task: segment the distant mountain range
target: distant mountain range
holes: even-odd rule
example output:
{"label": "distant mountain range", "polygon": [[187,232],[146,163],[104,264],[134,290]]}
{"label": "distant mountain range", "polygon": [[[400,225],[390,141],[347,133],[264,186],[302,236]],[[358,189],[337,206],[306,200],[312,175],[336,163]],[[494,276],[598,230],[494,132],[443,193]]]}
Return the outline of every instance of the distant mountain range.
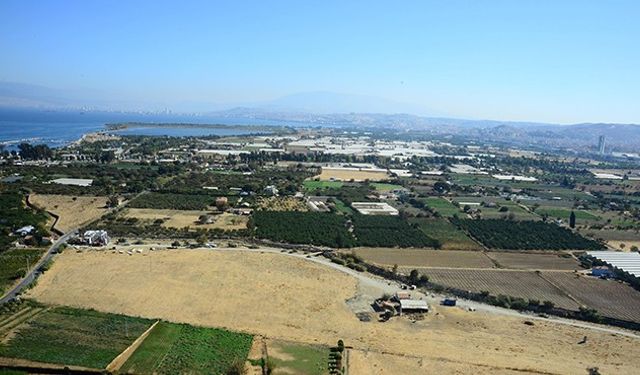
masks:
{"label": "distant mountain range", "polygon": [[[418,106],[370,96],[340,94],[328,92],[310,92],[285,96],[271,101],[229,104],[194,102],[183,102],[178,105],[191,115],[197,114],[200,119],[228,118],[272,121],[284,121],[302,125],[344,127],[391,128],[397,131],[419,131],[434,135],[454,135],[472,140],[502,142],[510,144],[583,150],[590,148],[594,149],[600,135],[606,135],[608,150],[624,152],[638,152],[640,148],[640,126],[633,124],[598,124],[590,123],[570,125],[561,125],[544,123],[483,120],[469,120],[443,117],[437,112]],[[0,107],[34,108],[46,110],[89,111],[135,111],[137,115],[143,113],[139,109],[157,108],[156,113],[165,112],[167,107],[157,103],[153,104],[122,100],[114,101],[104,93],[88,90],[59,90],[39,86],[5,82],[0,82]]]}

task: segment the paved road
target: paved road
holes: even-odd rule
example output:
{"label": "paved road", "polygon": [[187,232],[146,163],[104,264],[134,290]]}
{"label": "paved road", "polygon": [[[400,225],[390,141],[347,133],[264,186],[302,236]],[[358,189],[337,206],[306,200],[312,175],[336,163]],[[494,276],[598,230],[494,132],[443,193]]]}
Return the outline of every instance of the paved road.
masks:
{"label": "paved road", "polygon": [[26,287],[38,277],[40,273],[39,269],[55,255],[57,249],[71,237],[77,234],[77,230],[73,230],[66,233],[54,242],[49,248],[44,256],[40,258],[39,262],[34,265],[26,276],[12,289],[3,296],[0,300],[0,305],[6,303],[14,298]]}

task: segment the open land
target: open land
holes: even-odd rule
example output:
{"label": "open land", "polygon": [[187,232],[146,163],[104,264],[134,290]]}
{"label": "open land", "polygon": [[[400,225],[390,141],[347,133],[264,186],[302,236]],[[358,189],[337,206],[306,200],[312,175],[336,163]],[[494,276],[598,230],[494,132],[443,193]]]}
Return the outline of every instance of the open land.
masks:
{"label": "open land", "polygon": [[[337,338],[343,338],[348,345],[353,345],[355,354],[354,365],[363,370],[356,373],[423,373],[436,368],[444,372],[505,373],[585,374],[586,368],[596,366],[604,373],[630,374],[636,371],[635,362],[640,354],[639,339],[539,320],[533,325],[525,325],[521,317],[493,315],[487,312],[470,312],[433,306],[434,311],[421,320],[413,322],[403,319],[394,319],[386,323],[361,322],[345,302],[359,290],[357,278],[300,258],[265,252],[180,250],[156,252],[129,256],[107,252],[63,253],[29,294],[41,302],[93,308],[98,310],[165,319],[264,335],[270,338],[310,344],[334,345]],[[590,338],[586,344],[578,344],[586,334]]]}
{"label": "open land", "polygon": [[[230,213],[213,213],[210,211],[186,210],[129,208],[124,211],[124,216],[128,218],[136,218],[140,220],[151,222],[158,220],[163,220],[162,226],[169,228],[182,228],[187,227],[209,229],[218,229],[231,230],[246,229],[248,220],[247,216],[238,215]],[[211,215],[212,223],[204,224],[197,223],[201,215]]]}
{"label": "open land", "polygon": [[367,180],[372,181],[380,181],[387,180],[389,177],[388,173],[380,171],[354,170],[331,168],[322,168],[321,174],[315,177],[325,181],[352,181],[350,180],[359,181],[363,181]]}
{"label": "open land", "polygon": [[367,262],[385,266],[392,266],[397,264],[400,267],[413,267],[417,268],[436,267],[469,268],[494,268],[495,266],[492,260],[481,252],[473,251],[450,251],[419,249],[370,248],[357,248],[352,251],[357,255],[361,257]]}
{"label": "open land", "polygon": [[107,197],[83,196],[55,195],[35,194],[30,195],[30,202],[37,206],[54,213],[60,217],[59,221],[56,224],[56,228],[64,232],[88,223],[102,216],[107,210],[106,206],[107,202]]}

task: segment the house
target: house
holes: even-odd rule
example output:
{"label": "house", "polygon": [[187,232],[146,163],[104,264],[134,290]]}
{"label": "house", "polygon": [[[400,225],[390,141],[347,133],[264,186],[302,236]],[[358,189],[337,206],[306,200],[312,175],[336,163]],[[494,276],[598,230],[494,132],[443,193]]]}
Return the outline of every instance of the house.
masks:
{"label": "house", "polygon": [[24,237],[32,233],[35,229],[36,228],[32,225],[28,225],[20,228],[15,231],[15,234],[19,235],[22,237]]}
{"label": "house", "polygon": [[102,230],[89,230],[85,231],[82,237],[82,241],[86,244],[92,246],[104,246],[109,243],[110,239],[106,231]]}
{"label": "house", "polygon": [[265,194],[269,195],[274,196],[278,195],[278,189],[273,185],[268,185],[263,190]]}

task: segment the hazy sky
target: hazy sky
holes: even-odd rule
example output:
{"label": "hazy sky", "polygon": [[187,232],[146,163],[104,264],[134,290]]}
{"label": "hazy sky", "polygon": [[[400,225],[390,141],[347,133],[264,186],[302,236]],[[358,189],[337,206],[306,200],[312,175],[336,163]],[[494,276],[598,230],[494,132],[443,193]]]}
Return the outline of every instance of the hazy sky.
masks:
{"label": "hazy sky", "polygon": [[201,1],[0,1],[0,80],[69,89],[95,89],[121,99],[156,101],[254,102],[305,91],[326,91],[377,96],[424,107],[449,116],[567,123],[589,121],[640,123],[640,1],[589,0],[431,1]]}

